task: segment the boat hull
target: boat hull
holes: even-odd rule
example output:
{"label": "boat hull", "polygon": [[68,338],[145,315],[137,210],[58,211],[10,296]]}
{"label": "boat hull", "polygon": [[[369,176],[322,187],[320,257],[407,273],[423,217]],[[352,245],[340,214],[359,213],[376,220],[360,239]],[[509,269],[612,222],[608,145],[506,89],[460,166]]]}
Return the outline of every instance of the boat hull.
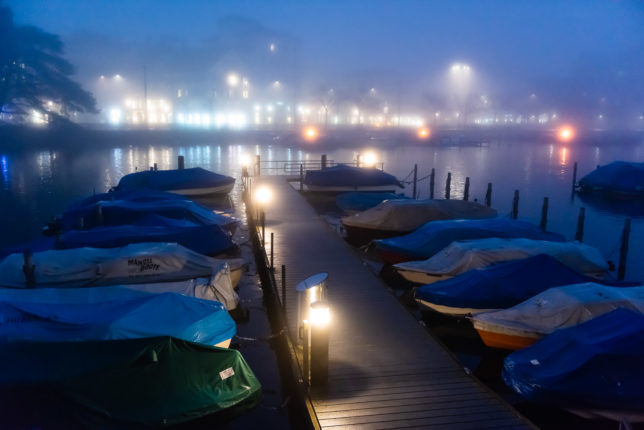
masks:
{"label": "boat hull", "polygon": [[512,330],[504,327],[488,324],[473,319],[473,325],[486,346],[493,348],[508,350],[516,350],[525,348],[530,346],[537,342],[542,337],[539,333]]}
{"label": "boat hull", "polygon": [[225,195],[229,193],[234,187],[234,183],[229,184],[225,184],[220,186],[207,187],[195,188],[188,188],[176,189],[168,190],[168,192],[179,194],[187,196],[195,196],[218,195]]}
{"label": "boat hull", "polygon": [[463,317],[477,313],[482,312],[490,311],[493,309],[479,309],[463,307],[455,307],[442,305],[430,302],[420,299],[416,299],[416,302],[420,305],[427,308],[442,314],[454,317]]}
{"label": "boat hull", "polygon": [[345,239],[347,242],[354,246],[362,246],[367,244],[374,240],[379,239],[388,238],[410,233],[409,231],[405,231],[379,230],[352,226],[343,224],[343,228],[346,234]]}

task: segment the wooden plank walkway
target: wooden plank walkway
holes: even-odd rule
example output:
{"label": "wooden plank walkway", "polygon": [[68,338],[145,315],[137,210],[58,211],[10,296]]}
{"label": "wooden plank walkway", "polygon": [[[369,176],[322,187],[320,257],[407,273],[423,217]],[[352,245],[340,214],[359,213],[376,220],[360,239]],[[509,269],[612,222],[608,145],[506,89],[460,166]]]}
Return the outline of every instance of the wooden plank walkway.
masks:
{"label": "wooden plank walkway", "polygon": [[321,427],[334,429],[356,427],[373,429],[416,428],[482,429],[487,428],[535,428],[477,380],[466,374],[464,370],[397,300],[382,281],[365,266],[357,252],[344,242],[283,177],[254,177],[253,188],[261,183],[271,187],[274,199],[266,209],[266,250],[270,253],[270,233],[274,232],[274,261],[277,283],[281,284],[280,266],[286,265],[287,291],[286,306],[289,329],[295,334],[297,307],[296,284],[311,275],[322,272],[328,272],[328,297],[332,313],[329,349],[329,381],[327,393],[312,394],[312,404]]}

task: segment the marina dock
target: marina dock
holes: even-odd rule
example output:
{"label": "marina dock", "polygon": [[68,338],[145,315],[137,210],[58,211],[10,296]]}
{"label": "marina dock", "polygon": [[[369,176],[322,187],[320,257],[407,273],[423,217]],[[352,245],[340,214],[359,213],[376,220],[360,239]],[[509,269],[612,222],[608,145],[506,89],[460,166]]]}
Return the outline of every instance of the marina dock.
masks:
{"label": "marina dock", "polygon": [[349,246],[284,177],[274,176],[253,177],[253,189],[261,185],[269,186],[273,194],[272,202],[264,207],[266,250],[270,254],[270,237],[272,233],[276,285],[281,285],[280,266],[286,265],[286,320],[291,338],[296,339],[298,298],[295,288],[299,282],[312,275],[323,272],[328,273],[328,299],[332,318],[329,331],[329,372],[326,390],[309,390],[311,419],[315,428],[447,428],[451,429],[518,428],[535,428],[532,424],[469,373],[398,301],[383,282],[363,262],[358,252]]}

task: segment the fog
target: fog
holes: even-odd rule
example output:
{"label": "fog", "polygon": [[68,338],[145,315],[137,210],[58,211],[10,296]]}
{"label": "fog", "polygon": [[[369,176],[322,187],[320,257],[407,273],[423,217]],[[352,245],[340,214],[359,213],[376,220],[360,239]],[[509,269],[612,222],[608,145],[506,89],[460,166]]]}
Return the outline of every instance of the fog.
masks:
{"label": "fog", "polygon": [[[313,122],[329,125],[421,125],[516,124],[548,126],[567,120],[591,129],[616,128],[644,128],[644,3],[637,1],[412,1],[220,1],[194,0],[181,2],[166,0],[111,1],[37,0],[7,0],[17,24],[36,26],[60,36],[65,45],[65,57],[77,67],[76,80],[95,95],[101,113],[88,122],[133,122],[135,100],[162,100],[168,114],[162,122],[185,124],[194,112],[214,124],[219,114],[225,126],[240,123],[257,126]],[[232,111],[244,120],[229,120]]]}

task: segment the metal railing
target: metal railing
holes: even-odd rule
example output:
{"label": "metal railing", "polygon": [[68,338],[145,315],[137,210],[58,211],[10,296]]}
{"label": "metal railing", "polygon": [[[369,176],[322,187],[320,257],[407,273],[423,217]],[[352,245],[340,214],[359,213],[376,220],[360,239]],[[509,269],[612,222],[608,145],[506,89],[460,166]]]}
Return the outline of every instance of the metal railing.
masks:
{"label": "metal railing", "polygon": [[[356,161],[348,162],[338,163],[333,160],[271,160],[267,161],[261,160],[259,163],[260,175],[264,174],[271,175],[299,175],[301,170],[320,170],[324,167],[330,167],[340,164],[352,166],[360,166]],[[384,170],[384,162],[375,163],[375,167],[381,170]]]}

